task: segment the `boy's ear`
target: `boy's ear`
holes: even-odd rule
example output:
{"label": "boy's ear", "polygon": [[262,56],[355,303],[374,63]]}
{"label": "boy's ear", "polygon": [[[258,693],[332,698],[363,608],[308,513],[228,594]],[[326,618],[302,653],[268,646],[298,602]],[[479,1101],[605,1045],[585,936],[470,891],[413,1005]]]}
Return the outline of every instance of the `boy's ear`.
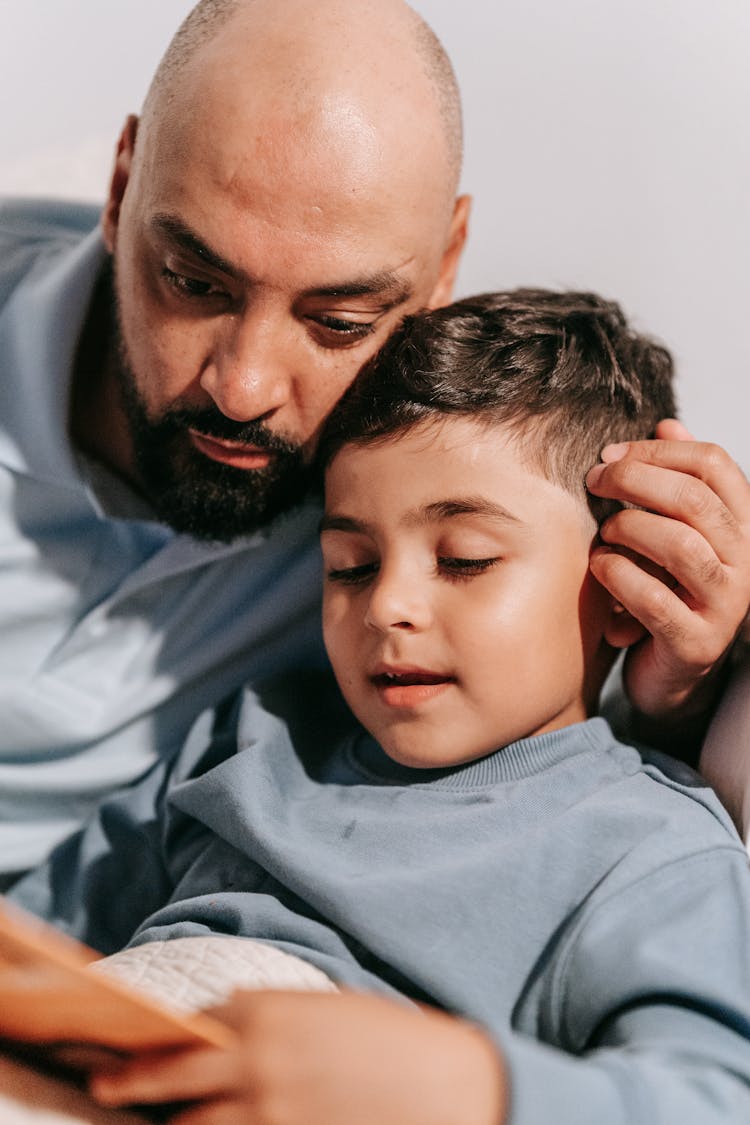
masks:
{"label": "boy's ear", "polygon": [[648,635],[648,629],[639,621],[619,602],[611,598],[603,632],[606,642],[614,648],[621,649],[630,647]]}

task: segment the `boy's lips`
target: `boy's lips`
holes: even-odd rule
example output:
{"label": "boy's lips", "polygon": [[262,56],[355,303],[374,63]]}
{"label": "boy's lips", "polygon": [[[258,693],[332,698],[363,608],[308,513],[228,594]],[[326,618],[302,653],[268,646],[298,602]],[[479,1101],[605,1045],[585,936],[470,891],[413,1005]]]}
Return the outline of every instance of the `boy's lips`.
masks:
{"label": "boy's lips", "polygon": [[457,682],[455,676],[416,667],[383,666],[377,668],[369,677],[382,701],[389,706],[397,708],[409,708],[432,699]]}
{"label": "boy's lips", "polygon": [[260,447],[224,439],[206,436],[193,428],[188,431],[193,447],[212,460],[245,470],[264,468],[270,463],[274,456],[273,452]]}

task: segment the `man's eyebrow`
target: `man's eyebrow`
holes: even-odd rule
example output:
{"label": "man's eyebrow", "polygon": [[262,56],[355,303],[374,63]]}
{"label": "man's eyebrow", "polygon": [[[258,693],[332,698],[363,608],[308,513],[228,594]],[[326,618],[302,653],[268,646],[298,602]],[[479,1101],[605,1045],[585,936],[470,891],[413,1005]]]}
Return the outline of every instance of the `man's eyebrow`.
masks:
{"label": "man's eyebrow", "polygon": [[374,296],[387,298],[389,306],[393,307],[405,301],[412,295],[413,289],[411,283],[393,271],[378,271],[378,272],[336,284],[314,288],[307,291],[306,296],[338,299],[347,297]]}
{"label": "man's eyebrow", "polygon": [[240,276],[240,271],[233,265],[202,241],[194,231],[176,217],[168,214],[156,214],[151,221],[152,228],[157,232],[165,236],[184,250],[195,256],[209,266],[232,277]]}
{"label": "man's eyebrow", "polygon": [[[392,270],[384,270],[350,280],[310,289],[304,295],[308,297],[337,299],[349,297],[372,296],[385,298],[390,309],[408,300],[413,291],[412,284]],[[159,234],[165,236],[184,250],[198,258],[207,265],[233,278],[244,277],[243,271],[224,258],[204,242],[195,232],[176,216],[165,213],[157,213],[151,221],[152,228]]]}
{"label": "man's eyebrow", "polygon": [[[471,496],[437,501],[409,512],[404,521],[407,525],[416,526],[467,515],[476,515],[495,521],[520,527],[524,527],[524,521],[502,505],[485,497],[475,497]],[[365,521],[344,515],[325,513],[319,524],[319,532],[338,531],[367,534],[372,531],[371,525]]]}

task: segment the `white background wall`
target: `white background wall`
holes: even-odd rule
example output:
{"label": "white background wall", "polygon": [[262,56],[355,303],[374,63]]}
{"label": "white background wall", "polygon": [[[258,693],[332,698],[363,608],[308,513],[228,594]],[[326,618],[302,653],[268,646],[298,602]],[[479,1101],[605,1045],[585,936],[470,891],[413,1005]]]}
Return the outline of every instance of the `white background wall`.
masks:
{"label": "white background wall", "polygon": [[[701,436],[723,442],[746,470],[750,469],[747,408],[750,401],[750,1],[743,0],[413,0],[441,36],[454,61],[464,93],[467,141],[464,187],[476,196],[472,238],[460,280],[460,293],[525,284],[594,288],[619,299],[640,327],[659,335],[677,354],[682,417]],[[0,191],[101,198],[115,137],[126,112],[138,109],[158,57],[191,0],[0,0]]]}

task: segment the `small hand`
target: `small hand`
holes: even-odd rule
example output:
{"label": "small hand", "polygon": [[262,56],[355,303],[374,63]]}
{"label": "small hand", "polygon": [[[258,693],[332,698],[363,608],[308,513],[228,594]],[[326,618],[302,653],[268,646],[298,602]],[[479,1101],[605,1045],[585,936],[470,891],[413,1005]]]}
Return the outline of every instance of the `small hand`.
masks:
{"label": "small hand", "polygon": [[586,477],[591,493],[638,506],[620,511],[605,522],[600,532],[604,545],[592,553],[591,572],[624,608],[619,629],[611,639],[618,647],[631,646],[625,661],[625,686],[634,707],[644,714],[668,722],[707,717],[718,688],[718,673],[750,606],[750,485],[736,463],[719,446],[697,442],[678,421],[668,420],[659,424],[656,440],[625,443],[603,449],[602,460]]}
{"label": "small hand", "polygon": [[386,999],[352,993],[334,995],[269,991],[236,993],[227,1006],[213,1012],[239,1032],[236,1048],[184,1051],[142,1057],[123,1066],[119,1073],[96,1076],[91,1081],[92,1095],[107,1105],[195,1102],[170,1118],[170,1125],[349,1125],[383,1125],[388,1121],[406,1125],[502,1125],[506,1118],[506,1096],[503,1066],[493,1044],[473,1025],[435,1011],[402,1005]]}

